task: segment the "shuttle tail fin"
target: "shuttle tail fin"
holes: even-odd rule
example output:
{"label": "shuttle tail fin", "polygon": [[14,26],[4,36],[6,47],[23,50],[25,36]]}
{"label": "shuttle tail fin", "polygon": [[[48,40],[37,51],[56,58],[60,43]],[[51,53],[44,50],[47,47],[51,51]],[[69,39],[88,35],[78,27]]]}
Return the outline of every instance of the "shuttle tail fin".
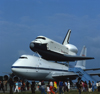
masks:
{"label": "shuttle tail fin", "polygon": [[70,36],[71,30],[69,29],[64,39],[62,44],[65,45],[69,43]]}
{"label": "shuttle tail fin", "polygon": [[[86,66],[86,60],[80,60],[82,61],[77,61],[75,68],[76,67],[80,67],[78,68],[86,69],[85,64]],[[86,56],[87,52],[87,49],[84,45],[80,54],[80,56]]]}

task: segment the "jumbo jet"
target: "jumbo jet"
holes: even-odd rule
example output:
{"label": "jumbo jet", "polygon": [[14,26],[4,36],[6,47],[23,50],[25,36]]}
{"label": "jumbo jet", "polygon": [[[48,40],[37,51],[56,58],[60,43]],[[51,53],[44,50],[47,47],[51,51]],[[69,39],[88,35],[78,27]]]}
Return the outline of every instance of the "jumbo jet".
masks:
{"label": "jumbo jet", "polygon": [[35,40],[30,43],[30,49],[35,52],[42,56],[43,59],[54,61],[68,61],[66,62],[71,61],[82,60],[91,59],[95,59],[92,57],[87,57],[77,56],[78,49],[75,45],[69,44],[70,34],[71,34],[71,30],[68,30],[68,31],[66,35],[62,44],[59,43],[44,36],[38,36]]}
{"label": "jumbo jet", "polygon": [[[32,55],[22,55],[12,66],[11,68],[13,73],[17,76],[27,79],[31,80],[35,79],[33,80],[65,80],[69,78],[70,79],[75,79],[80,75],[74,72],[68,71],[70,67],[71,68],[73,67],[69,65],[69,66],[65,64],[61,63],[63,64],[59,63],[51,62],[44,59],[43,58]],[[85,66],[85,62],[81,61],[77,62],[75,66],[72,68],[81,68],[82,70],[86,70]],[[83,52],[84,52],[83,50],[85,50],[87,49],[83,47],[82,53],[81,52],[81,56],[83,56],[83,58],[86,54],[86,50],[84,54]]]}

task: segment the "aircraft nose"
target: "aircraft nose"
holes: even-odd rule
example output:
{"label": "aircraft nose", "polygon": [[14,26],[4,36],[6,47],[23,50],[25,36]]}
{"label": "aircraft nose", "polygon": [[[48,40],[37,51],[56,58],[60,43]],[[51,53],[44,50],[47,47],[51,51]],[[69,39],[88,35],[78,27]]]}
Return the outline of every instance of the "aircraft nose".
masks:
{"label": "aircraft nose", "polygon": [[31,49],[34,48],[34,42],[33,44],[31,41],[30,46]]}
{"label": "aircraft nose", "polygon": [[11,69],[13,73],[16,72],[16,67],[15,69],[12,65]]}

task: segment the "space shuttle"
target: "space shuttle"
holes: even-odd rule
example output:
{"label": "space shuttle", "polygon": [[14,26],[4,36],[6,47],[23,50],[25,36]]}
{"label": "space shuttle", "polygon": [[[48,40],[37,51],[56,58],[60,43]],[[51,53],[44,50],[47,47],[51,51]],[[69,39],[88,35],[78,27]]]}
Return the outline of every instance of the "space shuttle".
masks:
{"label": "space shuttle", "polygon": [[71,30],[69,29],[61,45],[60,43],[59,43],[55,41],[44,36],[39,36],[34,40],[30,43],[30,49],[34,52],[38,53],[43,59],[53,61],[67,61],[65,62],[74,61],[81,60],[94,59],[93,57],[89,57],[83,56],[85,57],[81,56],[77,56],[78,49],[75,45],[71,44],[69,44],[70,34],[71,34]]}

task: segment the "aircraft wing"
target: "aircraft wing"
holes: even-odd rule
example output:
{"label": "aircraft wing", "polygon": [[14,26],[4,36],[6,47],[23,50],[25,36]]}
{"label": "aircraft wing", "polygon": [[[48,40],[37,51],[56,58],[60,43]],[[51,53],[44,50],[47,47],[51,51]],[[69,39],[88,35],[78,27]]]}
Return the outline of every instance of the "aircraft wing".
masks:
{"label": "aircraft wing", "polygon": [[68,73],[63,73],[65,74],[60,73],[56,73],[52,75],[53,78],[60,79],[62,78],[62,80],[67,79],[65,78],[76,79],[77,76],[78,78],[78,75],[72,72]]}
{"label": "aircraft wing", "polygon": [[100,78],[100,73],[88,73],[89,75],[94,76],[98,75]]}
{"label": "aircraft wing", "polygon": [[91,69],[84,69],[84,71],[88,71],[93,70],[93,71],[98,70],[100,70],[100,68],[93,68]]}

